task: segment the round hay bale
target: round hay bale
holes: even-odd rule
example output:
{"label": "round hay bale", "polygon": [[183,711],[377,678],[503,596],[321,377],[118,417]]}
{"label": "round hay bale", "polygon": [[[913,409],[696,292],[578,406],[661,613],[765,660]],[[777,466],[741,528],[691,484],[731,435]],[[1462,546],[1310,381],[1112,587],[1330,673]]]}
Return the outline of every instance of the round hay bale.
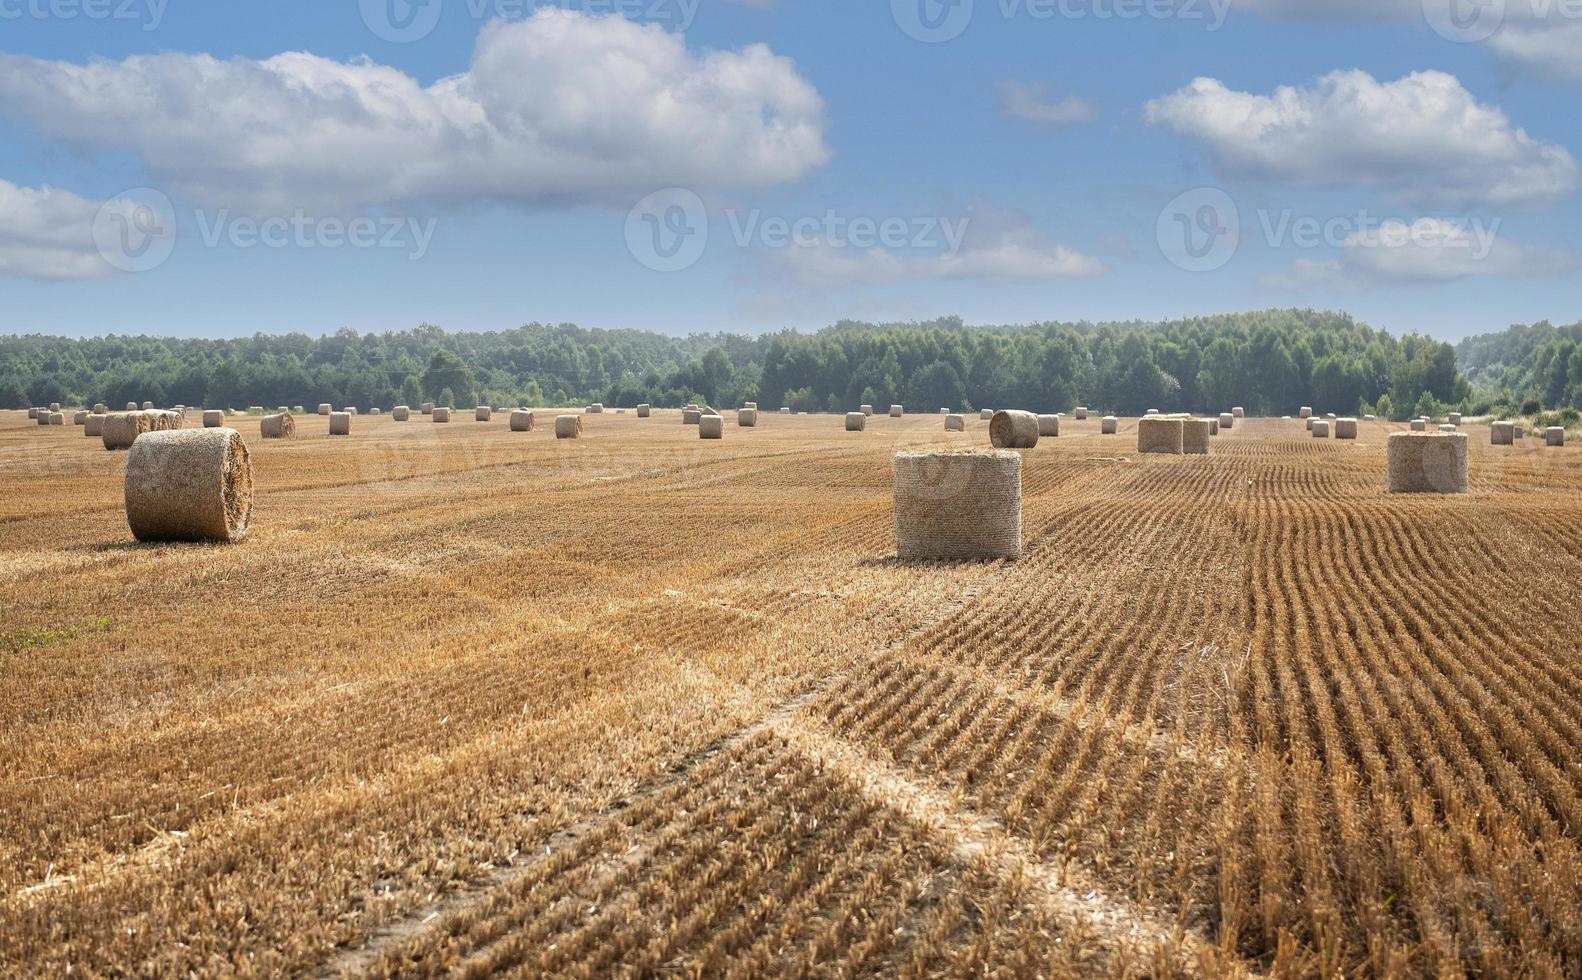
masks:
{"label": "round hay bale", "polygon": [[288,438],[294,436],[296,426],[294,416],[288,412],[263,417],[260,423],[261,436],[266,439],[277,438]]}
{"label": "round hay bale", "polygon": [[859,407],[859,411],[865,416],[871,417],[874,413],[874,407],[870,404],[864,404]]}
{"label": "round hay bale", "polygon": [[[354,406],[349,406],[344,409],[345,414],[352,416],[357,416],[359,412],[358,408]],[[259,412],[263,411],[260,408]]]}
{"label": "round hay bale", "polygon": [[1515,441],[1515,424],[1508,421],[1496,421],[1491,424],[1491,445],[1502,446],[1513,446]]}
{"label": "round hay bale", "polygon": [[1060,431],[1061,415],[1038,415],[1037,417],[1040,437],[1059,437]]}
{"label": "round hay bale", "polygon": [[906,560],[941,560],[1015,558],[1021,554],[1021,456],[1012,452],[968,452],[898,453],[893,460],[893,486],[897,555]]}
{"label": "round hay bale", "polygon": [[651,417],[652,409],[650,404],[639,404],[636,409],[637,417],[642,418],[647,418]]}
{"label": "round hay bale", "polygon": [[790,407],[781,407],[779,410],[779,414],[785,414],[787,415],[792,414]]}
{"label": "round hay bale", "polygon": [[378,407],[374,407],[370,409],[369,415],[374,416],[382,416],[382,410]]}
{"label": "round hay bale", "polygon": [[738,411],[737,415],[739,427],[756,427],[758,419],[758,410],[755,408],[744,408]]}
{"label": "round hay bale", "polygon": [[1108,435],[1112,435],[1118,433],[1118,418],[1112,415],[1106,415],[1101,420],[1101,434]]}
{"label": "round hay bale", "polygon": [[44,410],[40,407],[29,407],[28,412],[28,420],[36,422],[39,416]]}
{"label": "round hay bale", "polygon": [[46,419],[48,425],[53,426],[63,426],[65,423],[65,417],[63,412],[48,412]]}
{"label": "round hay bale", "polygon": [[92,438],[102,438],[103,429],[105,417],[105,413],[90,413],[84,423],[84,436]]}
{"label": "round hay bale", "polygon": [[1217,423],[1201,419],[1187,419],[1182,421],[1183,429],[1183,453],[1188,454],[1208,454],[1210,450],[1210,439],[1213,433],[1213,426]]}
{"label": "round hay bale", "polygon": [[1080,421],[1084,421],[1087,420],[1089,411],[1087,407],[1079,406],[1074,409],[1075,418]]}
{"label": "round hay bale", "polygon": [[582,430],[581,417],[576,415],[561,415],[556,417],[555,428],[556,439],[572,439],[579,438]]}
{"label": "round hay bale", "polygon": [[684,425],[698,425],[703,413],[699,408],[683,408],[682,419]]}
{"label": "round hay bale", "polygon": [[944,426],[945,431],[965,431],[965,421],[964,416],[957,414],[949,414],[945,417]]}
{"label": "round hay bale", "polygon": [[1415,419],[1410,422],[1410,429],[1414,432],[1426,432],[1426,422],[1420,419]]}
{"label": "round hay bale", "polygon": [[889,416],[892,418],[902,418],[904,414],[904,409],[902,405],[892,404],[889,410]]}
{"label": "round hay bale", "polygon": [[586,410],[586,414],[601,414],[605,411],[603,403],[593,403],[588,406]]}
{"label": "round hay bale", "polygon": [[759,407],[757,401],[745,401],[743,408],[750,410],[757,411]]}
{"label": "round hay bale", "polygon": [[317,415],[328,417],[332,413],[333,409],[331,403],[320,403],[317,408]]}
{"label": "round hay bale", "polygon": [[1315,423],[1323,420],[1316,419],[1312,417],[1308,417],[1305,422],[1305,427],[1306,431],[1311,432],[1313,431]]}
{"label": "round hay bale", "polygon": [[205,410],[202,416],[202,423],[204,428],[215,428],[222,427],[224,423],[224,412],[217,410]]}
{"label": "round hay bale", "polygon": [[535,417],[532,411],[518,409],[511,412],[509,419],[510,432],[529,432],[534,431]]}
{"label": "round hay bale", "polygon": [[1439,425],[1438,430],[1441,432],[1453,432],[1457,431],[1457,427],[1448,423]]}
{"label": "round hay bale", "polygon": [[1331,424],[1328,420],[1317,420],[1310,426],[1313,438],[1328,438],[1330,434]]}
{"label": "round hay bale", "polygon": [[1214,418],[1209,420],[1210,428],[1210,436],[1219,436],[1220,426],[1218,419]]}
{"label": "round hay bale", "polygon": [[860,412],[855,412],[847,413],[845,417],[845,430],[849,432],[854,431],[859,432],[864,431],[867,417],[865,414]]}
{"label": "round hay bale", "polygon": [[1233,407],[1232,412],[1233,417],[1237,419],[1245,418],[1245,409],[1241,407]]}
{"label": "round hay bale", "polygon": [[1184,420],[1153,417],[1145,417],[1139,420],[1138,433],[1138,452],[1144,454],[1163,454],[1184,455]]}
{"label": "round hay bale", "polygon": [[1547,427],[1545,431],[1546,446],[1559,448],[1565,445],[1566,430],[1562,427]]}
{"label": "round hay bale", "polygon": [[991,445],[996,449],[1030,449],[1037,446],[1041,429],[1039,417],[1031,412],[1012,410],[996,411],[990,421],[989,431]]}
{"label": "round hay bale", "polygon": [[980,412],[980,421],[991,421],[994,415],[994,411],[991,409],[982,409]]}
{"label": "round hay bale", "polygon": [[1464,433],[1398,433],[1390,434],[1387,441],[1388,487],[1389,493],[1430,493],[1453,494],[1466,493],[1468,488],[1468,436]]}
{"label": "round hay bale", "polygon": [[106,450],[118,450],[129,449],[140,435],[154,431],[154,421],[149,414],[139,411],[108,414],[102,424],[101,439]]}
{"label": "round hay bale", "polygon": [[1218,416],[1217,423],[1220,429],[1233,429],[1236,421],[1236,416],[1232,413],[1222,413]]}
{"label": "round hay bale", "polygon": [[61,411],[61,404],[58,402],[52,402],[49,406],[49,411],[53,413]]}
{"label": "round hay bale", "polygon": [[47,426],[49,423],[49,413],[47,409],[40,408],[34,418],[38,426]]}
{"label": "round hay bale", "polygon": [[423,402],[420,407],[420,411],[422,415],[432,415],[436,407],[433,402]]}
{"label": "round hay bale", "polygon": [[430,414],[433,422],[437,424],[444,423],[449,423],[451,420],[451,409],[447,407],[435,407]]}
{"label": "round hay bale", "polygon": [[73,414],[72,423],[75,426],[83,426],[89,413],[86,411],[78,411]]}
{"label": "round hay bale", "polygon": [[125,411],[130,412],[139,411],[140,407],[138,403],[134,401],[129,401],[126,405]]}
{"label": "round hay bale", "polygon": [[329,430],[329,435],[333,436],[344,435],[349,435],[350,430],[351,414],[346,412],[335,412],[330,415]]}
{"label": "round hay bale", "polygon": [[1324,416],[1323,421],[1333,422],[1336,421],[1337,417],[1334,413],[1326,413]]}
{"label": "round hay bale", "polygon": [[1372,414],[1365,414],[1363,417],[1363,421],[1370,422],[1376,422],[1376,416]]}
{"label": "round hay bale", "polygon": [[1307,419],[1313,416],[1313,409],[1307,405],[1300,408],[1299,417],[1302,419]]}
{"label": "round hay bale", "polygon": [[95,403],[90,414],[97,414],[102,415],[107,414],[107,406],[103,403]]}
{"label": "round hay bale", "polygon": [[146,411],[154,410],[156,406],[152,401],[144,401],[141,405],[141,410]]}
{"label": "round hay bale", "polygon": [[1146,416],[1158,416],[1162,413],[1157,408],[1147,409]]}
{"label": "round hay bale", "polygon": [[943,407],[939,409],[939,415],[946,415],[951,414],[949,407]]}
{"label": "round hay bale", "polygon": [[699,425],[700,439],[723,439],[723,418],[717,414],[708,414],[700,416]]}
{"label": "round hay bale", "polygon": [[1334,434],[1336,439],[1343,439],[1354,440],[1358,438],[1358,420],[1354,418],[1341,418],[1336,421]]}
{"label": "round hay bale", "polygon": [[[285,414],[289,412],[289,406],[281,405],[277,407],[275,414]],[[375,413],[377,413],[378,409],[374,409]]]}
{"label": "round hay bale", "polygon": [[399,405],[394,408],[392,412],[392,421],[402,423],[410,421],[411,410],[409,406],[403,405]]}
{"label": "round hay bale", "polygon": [[492,408],[484,406],[479,406],[475,408],[475,421],[480,422],[489,422],[492,418]]}
{"label": "round hay bale", "polygon": [[127,462],[124,497],[129,526],[135,538],[143,542],[188,541],[237,542],[248,532],[252,508],[252,477],[248,451],[239,433],[230,428],[154,432],[145,434],[133,445]]}
{"label": "round hay bale", "polygon": [[303,405],[298,404],[291,407],[291,413],[294,415],[301,415],[305,414],[305,409]]}

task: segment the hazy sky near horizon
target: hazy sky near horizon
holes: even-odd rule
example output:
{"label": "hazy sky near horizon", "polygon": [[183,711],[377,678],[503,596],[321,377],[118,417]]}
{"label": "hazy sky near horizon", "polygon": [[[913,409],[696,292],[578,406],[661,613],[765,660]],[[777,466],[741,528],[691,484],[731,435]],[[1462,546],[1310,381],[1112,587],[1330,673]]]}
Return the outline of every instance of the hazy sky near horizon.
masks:
{"label": "hazy sky near horizon", "polygon": [[0,0],[0,333],[239,335],[262,332],[405,329],[427,320],[451,330],[503,329],[534,320],[666,331],[814,329],[839,319],[908,320],[956,314],[973,323],[1161,318],[1279,306],[1342,308],[1375,326],[1454,339],[1523,322],[1582,319],[1582,167],[1582,0],[563,0],[276,0]]}

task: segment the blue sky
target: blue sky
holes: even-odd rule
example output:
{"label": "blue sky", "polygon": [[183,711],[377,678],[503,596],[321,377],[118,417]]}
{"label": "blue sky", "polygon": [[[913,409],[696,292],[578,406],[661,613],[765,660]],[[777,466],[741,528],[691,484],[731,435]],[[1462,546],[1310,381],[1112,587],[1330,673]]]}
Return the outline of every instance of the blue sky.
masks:
{"label": "blue sky", "polygon": [[814,329],[844,317],[898,321],[956,314],[971,322],[1159,318],[1289,305],[1344,309],[1377,326],[1453,339],[1519,322],[1577,320],[1582,86],[1582,5],[1559,0],[1197,0],[612,0],[548,4],[475,0],[250,3],[179,0],[0,0],[0,332],[142,332],[196,336],[400,329],[427,321],[455,330],[503,329],[533,320],[668,331]]}

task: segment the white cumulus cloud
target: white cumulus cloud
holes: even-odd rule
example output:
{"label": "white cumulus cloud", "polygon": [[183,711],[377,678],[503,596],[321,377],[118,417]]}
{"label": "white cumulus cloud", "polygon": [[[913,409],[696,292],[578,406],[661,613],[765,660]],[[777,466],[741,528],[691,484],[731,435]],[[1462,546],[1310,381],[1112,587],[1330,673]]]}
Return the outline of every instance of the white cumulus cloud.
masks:
{"label": "white cumulus cloud", "polygon": [[689,51],[681,36],[619,17],[593,17],[548,6],[523,21],[490,23],[480,34],[469,70],[425,86],[399,70],[362,59],[342,63],[305,53],[285,53],[263,60],[169,53],[79,64],[0,54],[0,115],[31,124],[43,135],[89,151],[133,151],[155,179],[210,206],[276,212],[288,209],[331,210],[416,201],[506,200],[537,204],[617,204],[662,186],[708,188],[769,186],[797,179],[827,161],[823,99],[790,61],[757,44],[738,51]]}
{"label": "white cumulus cloud", "polygon": [[52,280],[77,280],[104,277],[115,272],[97,250],[93,235],[94,218],[102,205],[73,193],[48,186],[35,189],[25,187],[0,179],[0,276]]}
{"label": "white cumulus cloud", "polygon": [[1298,288],[1318,284],[1344,289],[1362,289],[1380,286],[1442,283],[1477,277],[1529,278],[1560,274],[1577,268],[1577,258],[1564,250],[1519,244],[1503,238],[1491,227],[1435,218],[1421,218],[1411,223],[1391,219],[1374,228],[1353,232],[1344,243],[1339,258],[1326,260],[1300,259],[1289,270],[1263,277],[1260,284],[1275,288]]}
{"label": "white cumulus cloud", "polygon": [[1330,72],[1308,87],[1281,86],[1268,95],[1233,90],[1214,78],[1199,78],[1178,91],[1144,105],[1145,120],[1201,142],[1219,169],[1227,173],[1277,180],[1291,185],[1321,187],[1368,186],[1382,188],[1398,201],[1428,207],[1490,206],[1536,209],[1572,194],[1579,184],[1579,164],[1565,148],[1532,138],[1496,106],[1479,103],[1452,75],[1435,71],[1418,72],[1392,82],[1380,82],[1363,70]]}

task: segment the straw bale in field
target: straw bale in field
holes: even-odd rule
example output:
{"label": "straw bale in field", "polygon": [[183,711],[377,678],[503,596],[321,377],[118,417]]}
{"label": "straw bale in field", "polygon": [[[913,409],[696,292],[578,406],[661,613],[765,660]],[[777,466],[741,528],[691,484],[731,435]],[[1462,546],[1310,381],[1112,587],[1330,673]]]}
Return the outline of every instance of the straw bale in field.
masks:
{"label": "straw bale in field", "polygon": [[683,425],[698,425],[703,413],[701,409],[695,408],[683,408]]}
{"label": "straw bale in field", "polygon": [[1464,433],[1391,433],[1387,442],[1388,488],[1390,493],[1432,493],[1455,494],[1468,492],[1468,436]]}
{"label": "straw bale in field", "polygon": [[556,417],[555,428],[556,439],[574,439],[580,437],[582,430],[581,416],[575,415],[561,415]]}
{"label": "straw bale in field", "polygon": [[1101,423],[1101,434],[1116,434],[1118,431],[1118,418],[1112,415],[1107,415],[1102,418]]}
{"label": "straw bale in field", "polygon": [[1061,417],[1057,415],[1038,415],[1037,418],[1040,437],[1047,436],[1056,437],[1060,436],[1060,425]]}
{"label": "straw bale in field", "polygon": [[1313,408],[1306,406],[1300,408],[1299,417],[1305,419],[1311,418],[1313,414]]}
{"label": "straw bale in field", "polygon": [[1036,447],[1039,440],[1041,430],[1039,416],[1029,412],[1016,410],[1002,410],[994,413],[991,419],[989,429],[991,445],[996,449],[1030,449]]}
{"label": "straw bale in field", "polygon": [[1515,424],[1508,421],[1496,421],[1491,424],[1491,444],[1510,446],[1515,444]]}
{"label": "straw bale in field", "polygon": [[475,408],[475,421],[480,422],[489,422],[492,418],[492,408],[484,406],[479,406]]}
{"label": "straw bale in field", "polygon": [[47,424],[51,426],[63,426],[65,423],[65,417],[63,412],[50,412],[45,415]]}
{"label": "straw bale in field", "polygon": [[845,430],[859,432],[864,431],[867,417],[864,413],[859,411],[847,413],[845,417]]}
{"label": "straw bale in field", "polygon": [[1138,453],[1170,454],[1179,455],[1184,454],[1184,422],[1180,419],[1167,419],[1151,417],[1145,417],[1139,420],[1138,435]]}
{"label": "straw bale in field", "polygon": [[1210,441],[1215,423],[1209,420],[1201,419],[1187,419],[1182,421],[1183,429],[1183,453],[1188,454],[1208,454],[1210,450]]}
{"label": "straw bale in field", "polygon": [[329,435],[349,435],[350,431],[351,414],[344,412],[335,412],[330,415],[329,430]]}
{"label": "straw bale in field", "polygon": [[1447,422],[1452,425],[1459,427],[1462,423],[1463,417],[1461,413],[1452,412],[1447,415]]}
{"label": "straw bale in field", "polygon": [[252,507],[252,478],[248,451],[239,433],[229,428],[150,432],[138,438],[127,460],[124,497],[129,526],[138,541],[197,541],[234,542],[242,539],[248,529]]}
{"label": "straw bale in field", "polygon": [[744,408],[739,410],[737,414],[739,427],[756,427],[758,420],[758,410],[755,408]]}
{"label": "straw bale in field", "polygon": [[1341,418],[1336,421],[1334,434],[1336,439],[1345,439],[1354,440],[1358,438],[1358,419],[1349,418]]}
{"label": "straw bale in field", "polygon": [[699,425],[700,439],[723,439],[723,418],[717,414],[700,415]]}
{"label": "straw bale in field", "polygon": [[904,410],[902,405],[892,404],[889,410],[889,416],[892,418],[903,418]]}
{"label": "straw bale in field", "polygon": [[898,453],[893,460],[893,480],[897,554],[904,559],[953,559],[1016,558],[1021,552],[1021,456],[1010,451]]}
{"label": "straw bale in field", "polygon": [[780,414],[791,414],[791,409],[788,407],[782,407],[778,410]]}
{"label": "straw bale in field", "polygon": [[296,426],[294,417],[291,413],[287,412],[266,416],[260,421],[260,430],[262,438],[269,439],[282,439],[294,436]]}
{"label": "straw bale in field", "polygon": [[965,421],[964,416],[957,414],[950,414],[945,417],[944,425],[945,431],[965,431]]}
{"label": "straw bale in field", "polygon": [[991,409],[982,409],[980,412],[980,421],[988,421],[992,420],[995,411]]}
{"label": "straw bale in field", "polygon": [[100,415],[107,414],[107,406],[103,403],[95,403],[90,414],[98,414]]}
{"label": "straw bale in field", "polygon": [[149,414],[139,411],[114,413],[106,416],[102,425],[101,437],[105,449],[111,450],[129,449],[140,435],[154,431],[154,421]]}
{"label": "straw bale in field", "polygon": [[217,410],[205,410],[202,416],[202,423],[204,428],[217,428],[223,426],[224,422],[224,412]]}
{"label": "straw bale in field", "polygon": [[872,405],[868,404],[861,404],[858,411],[865,416],[872,416],[874,413],[874,409]]}
{"label": "straw bale in field", "polygon": [[397,405],[392,412],[392,419],[396,422],[409,422],[411,410],[409,406],[403,405]]}
{"label": "straw bale in field", "polygon": [[1237,419],[1245,418],[1245,409],[1241,407],[1233,407],[1232,412],[1233,417]]}
{"label": "straw bale in field", "polygon": [[636,408],[637,417],[642,418],[650,418],[652,411],[651,404],[644,404],[639,404]]}
{"label": "straw bale in field", "polygon": [[1549,427],[1545,429],[1546,447],[1564,447],[1565,443],[1566,430],[1562,427]]}
{"label": "straw bale in field", "polygon": [[424,415],[432,415],[436,407],[435,403],[431,402],[423,402],[420,407],[420,413]]}
{"label": "straw bale in field", "polygon": [[1232,413],[1221,413],[1218,417],[1217,422],[1220,429],[1233,429],[1236,421],[1236,416]]}
{"label": "straw bale in field", "polygon": [[1075,418],[1078,420],[1087,420],[1089,411],[1087,407],[1078,406],[1075,410]]}
{"label": "straw bale in field", "polygon": [[1415,419],[1410,422],[1410,429],[1414,432],[1425,432],[1427,423],[1420,419]]}
{"label": "straw bale in field", "polygon": [[84,424],[84,437],[102,438],[104,422],[106,415],[103,413],[90,413]]}
{"label": "straw bale in field", "polygon": [[1315,420],[1311,427],[1312,436],[1315,438],[1330,438],[1331,423],[1327,420]]}

